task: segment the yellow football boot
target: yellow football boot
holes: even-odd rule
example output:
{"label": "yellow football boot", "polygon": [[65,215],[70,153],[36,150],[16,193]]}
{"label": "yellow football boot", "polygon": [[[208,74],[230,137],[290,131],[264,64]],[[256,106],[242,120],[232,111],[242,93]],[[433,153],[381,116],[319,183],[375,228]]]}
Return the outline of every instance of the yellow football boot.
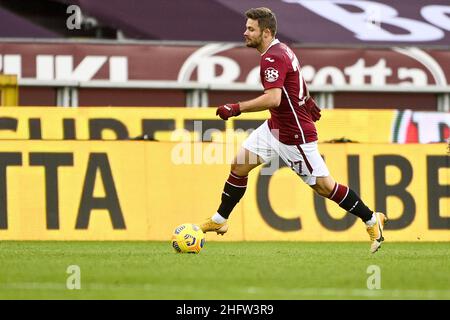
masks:
{"label": "yellow football boot", "polygon": [[383,213],[378,212],[374,212],[374,214],[376,218],[376,223],[371,227],[367,226],[367,231],[369,235],[372,242],[371,247],[370,249],[371,253],[375,253],[381,246],[382,241],[384,241],[383,232],[384,226],[388,219],[387,218]]}
{"label": "yellow football boot", "polygon": [[204,233],[209,232],[215,232],[219,235],[222,235],[228,231],[228,226],[227,222],[221,224],[217,223],[216,223],[210,218],[205,221],[205,222],[200,224],[200,227],[201,229]]}

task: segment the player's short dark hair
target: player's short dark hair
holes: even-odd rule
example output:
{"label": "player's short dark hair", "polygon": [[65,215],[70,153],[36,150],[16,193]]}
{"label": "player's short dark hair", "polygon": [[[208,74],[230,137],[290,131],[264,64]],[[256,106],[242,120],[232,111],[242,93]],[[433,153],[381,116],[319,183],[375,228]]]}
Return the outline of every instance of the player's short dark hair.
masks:
{"label": "player's short dark hair", "polygon": [[247,10],[245,14],[247,18],[254,20],[257,20],[260,28],[262,30],[266,29],[266,28],[270,30],[273,36],[275,36],[277,31],[277,22],[275,14],[268,8],[264,7],[261,7],[257,8],[252,8],[248,10]]}

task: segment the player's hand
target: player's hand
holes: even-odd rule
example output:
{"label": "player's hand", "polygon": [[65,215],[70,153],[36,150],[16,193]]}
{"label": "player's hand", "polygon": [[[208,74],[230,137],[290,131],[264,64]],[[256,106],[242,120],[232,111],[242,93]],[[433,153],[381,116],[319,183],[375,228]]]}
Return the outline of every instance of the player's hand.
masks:
{"label": "player's hand", "polygon": [[314,99],[310,96],[306,98],[305,103],[305,107],[309,114],[310,114],[311,118],[314,122],[319,120],[321,117],[321,110],[317,105]]}
{"label": "player's hand", "polygon": [[236,104],[227,104],[219,106],[216,111],[216,115],[219,115],[220,118],[224,120],[228,120],[228,118],[235,116],[237,116],[241,114],[239,103],[234,103]]}

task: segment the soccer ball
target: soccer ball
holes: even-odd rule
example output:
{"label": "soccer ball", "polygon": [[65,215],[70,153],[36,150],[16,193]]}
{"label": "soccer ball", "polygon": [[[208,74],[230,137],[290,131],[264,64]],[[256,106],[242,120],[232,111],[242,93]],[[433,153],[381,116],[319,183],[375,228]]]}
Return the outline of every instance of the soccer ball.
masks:
{"label": "soccer ball", "polygon": [[205,242],[205,236],[203,232],[198,225],[188,223],[180,225],[176,228],[172,236],[172,245],[176,252],[181,253],[199,253],[204,246]]}

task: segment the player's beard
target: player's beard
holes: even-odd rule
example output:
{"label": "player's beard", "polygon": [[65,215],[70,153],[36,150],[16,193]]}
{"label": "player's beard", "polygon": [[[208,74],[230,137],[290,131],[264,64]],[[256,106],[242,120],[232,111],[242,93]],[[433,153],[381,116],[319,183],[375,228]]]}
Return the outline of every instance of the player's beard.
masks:
{"label": "player's beard", "polygon": [[[246,45],[247,47],[256,48],[260,47],[263,41],[262,33],[260,36],[254,39],[252,39],[246,38]],[[248,41],[249,40],[251,41]]]}

